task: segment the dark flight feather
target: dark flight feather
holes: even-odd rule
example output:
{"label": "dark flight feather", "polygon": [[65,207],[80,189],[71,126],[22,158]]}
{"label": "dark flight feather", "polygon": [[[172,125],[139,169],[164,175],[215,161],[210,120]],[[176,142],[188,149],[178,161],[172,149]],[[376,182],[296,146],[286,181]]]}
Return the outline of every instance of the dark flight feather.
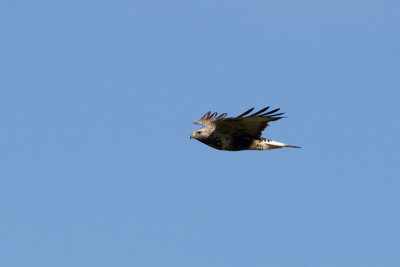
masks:
{"label": "dark flight feather", "polygon": [[242,114],[237,117],[237,118],[242,117],[246,115],[254,110],[254,108],[252,108],[248,110]]}
{"label": "dark flight feather", "polygon": [[260,110],[260,111],[257,112],[251,115],[251,116],[255,116],[260,114],[264,112],[270,108],[270,106],[269,106],[265,108]]}

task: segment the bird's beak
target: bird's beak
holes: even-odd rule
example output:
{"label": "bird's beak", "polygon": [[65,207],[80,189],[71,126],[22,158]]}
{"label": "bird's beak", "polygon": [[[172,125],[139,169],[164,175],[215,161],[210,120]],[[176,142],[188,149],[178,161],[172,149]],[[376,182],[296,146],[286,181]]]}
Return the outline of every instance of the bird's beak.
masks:
{"label": "bird's beak", "polygon": [[190,139],[194,138],[193,132],[190,136]]}

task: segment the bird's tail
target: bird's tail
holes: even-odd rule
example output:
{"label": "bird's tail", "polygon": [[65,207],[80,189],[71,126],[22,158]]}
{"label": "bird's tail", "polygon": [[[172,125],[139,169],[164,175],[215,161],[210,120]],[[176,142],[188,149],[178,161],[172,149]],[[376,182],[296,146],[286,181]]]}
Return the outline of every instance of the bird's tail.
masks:
{"label": "bird's tail", "polygon": [[276,141],[265,139],[263,137],[263,140],[268,147],[270,147],[270,149],[286,147],[296,148],[300,148],[302,147],[290,145]]}

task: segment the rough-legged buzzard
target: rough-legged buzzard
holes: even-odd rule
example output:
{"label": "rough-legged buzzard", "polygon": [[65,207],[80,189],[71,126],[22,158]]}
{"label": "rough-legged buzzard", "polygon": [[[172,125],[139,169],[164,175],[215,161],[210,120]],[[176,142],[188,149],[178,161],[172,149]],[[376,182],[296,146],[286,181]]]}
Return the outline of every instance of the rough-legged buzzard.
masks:
{"label": "rough-legged buzzard", "polygon": [[285,147],[300,148],[300,147],[286,144],[261,137],[261,134],[264,129],[269,126],[268,122],[279,120],[284,113],[277,113],[280,109],[276,109],[266,112],[270,108],[267,107],[249,115],[254,109],[253,107],[239,116],[231,118],[225,118],[228,113],[223,113],[217,117],[217,113],[208,112],[200,119],[193,122],[195,124],[204,125],[204,127],[196,130],[191,134],[190,138],[194,138],[203,143],[216,149],[229,151],[252,150],[267,150]]}

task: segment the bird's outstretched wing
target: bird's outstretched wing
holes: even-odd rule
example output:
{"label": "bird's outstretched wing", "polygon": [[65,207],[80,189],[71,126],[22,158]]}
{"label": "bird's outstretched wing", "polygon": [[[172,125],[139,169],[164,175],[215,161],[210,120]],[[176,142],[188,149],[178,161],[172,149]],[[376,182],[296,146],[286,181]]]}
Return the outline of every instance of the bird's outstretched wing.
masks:
{"label": "bird's outstretched wing", "polygon": [[[269,122],[279,120],[284,113],[277,113],[280,109],[278,108],[271,111],[266,111],[271,107],[267,107],[249,115],[254,109],[253,107],[237,117],[229,118],[223,118],[226,116],[226,112],[219,117],[214,119],[216,112],[210,115],[210,111],[206,115],[208,116],[201,118],[203,119],[207,118],[210,120],[206,123],[212,123],[216,126],[215,131],[225,134],[236,135],[248,136],[254,138],[260,138],[263,130],[267,127]],[[225,114],[221,119],[220,117]]]}

